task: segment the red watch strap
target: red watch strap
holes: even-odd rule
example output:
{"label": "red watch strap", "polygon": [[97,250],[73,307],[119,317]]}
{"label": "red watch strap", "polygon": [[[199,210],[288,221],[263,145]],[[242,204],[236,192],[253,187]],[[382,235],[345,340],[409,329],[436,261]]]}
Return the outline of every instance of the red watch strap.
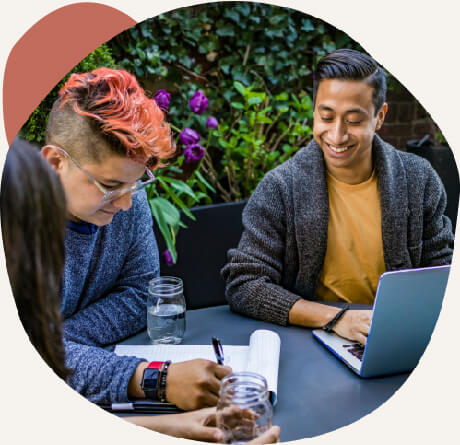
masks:
{"label": "red watch strap", "polygon": [[160,369],[162,366],[164,362],[160,361],[153,361],[148,364],[147,368],[156,369]]}

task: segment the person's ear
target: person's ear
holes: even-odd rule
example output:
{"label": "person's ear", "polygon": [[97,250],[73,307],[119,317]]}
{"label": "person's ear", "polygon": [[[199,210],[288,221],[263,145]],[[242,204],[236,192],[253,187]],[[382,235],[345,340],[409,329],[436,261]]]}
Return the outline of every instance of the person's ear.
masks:
{"label": "person's ear", "polygon": [[388,110],[388,104],[386,103],[384,103],[381,108],[377,114],[377,119],[375,131],[376,129],[376,131],[380,129],[383,124],[385,117],[386,114]]}
{"label": "person's ear", "polygon": [[45,145],[41,150],[41,154],[43,158],[47,160],[53,169],[57,172],[61,171],[64,165],[65,156],[63,152],[56,147],[49,145]]}

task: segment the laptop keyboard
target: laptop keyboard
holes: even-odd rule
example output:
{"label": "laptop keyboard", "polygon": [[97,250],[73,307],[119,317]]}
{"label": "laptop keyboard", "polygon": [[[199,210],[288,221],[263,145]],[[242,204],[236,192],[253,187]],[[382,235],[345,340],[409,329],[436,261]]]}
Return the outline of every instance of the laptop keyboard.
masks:
{"label": "laptop keyboard", "polygon": [[365,347],[362,345],[358,343],[354,344],[350,344],[344,345],[342,346],[350,352],[350,353],[361,361],[362,361]]}

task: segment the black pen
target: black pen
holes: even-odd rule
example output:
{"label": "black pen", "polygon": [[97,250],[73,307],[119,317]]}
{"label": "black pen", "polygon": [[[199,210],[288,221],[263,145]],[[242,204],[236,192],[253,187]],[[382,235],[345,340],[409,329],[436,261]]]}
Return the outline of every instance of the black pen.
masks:
{"label": "black pen", "polygon": [[224,357],[222,344],[218,338],[212,337],[212,345],[215,353],[216,359],[218,364],[223,365],[224,365]]}

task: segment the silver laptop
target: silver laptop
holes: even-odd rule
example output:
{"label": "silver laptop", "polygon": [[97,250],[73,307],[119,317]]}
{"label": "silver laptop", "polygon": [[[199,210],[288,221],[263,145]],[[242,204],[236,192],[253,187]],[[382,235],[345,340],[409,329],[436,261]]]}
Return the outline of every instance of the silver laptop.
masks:
{"label": "silver laptop", "polygon": [[392,374],[410,371],[416,367],[429,341],[440,312],[450,269],[450,265],[424,268],[395,271],[383,273],[380,278],[374,302],[372,318],[366,346],[362,346],[358,343],[344,339],[333,333],[328,333],[320,329],[314,330],[312,335],[356,373],[363,378]]}

